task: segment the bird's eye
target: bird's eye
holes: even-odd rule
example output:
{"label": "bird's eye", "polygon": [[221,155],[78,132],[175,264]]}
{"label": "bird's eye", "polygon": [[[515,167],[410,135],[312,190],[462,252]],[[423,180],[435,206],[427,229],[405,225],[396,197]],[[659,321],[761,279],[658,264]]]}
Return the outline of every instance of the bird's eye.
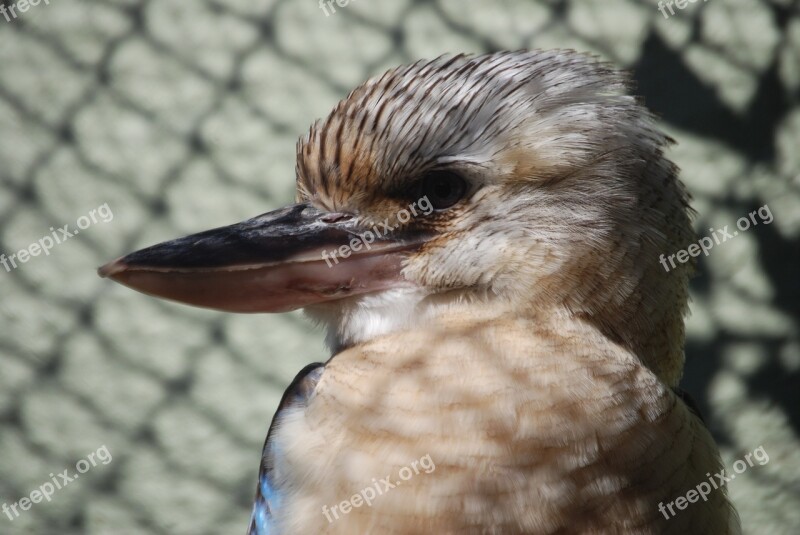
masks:
{"label": "bird's eye", "polygon": [[467,183],[458,175],[448,171],[434,171],[425,176],[420,182],[419,187],[419,198],[426,197],[434,209],[440,210],[448,208],[452,206],[462,199],[467,190]]}

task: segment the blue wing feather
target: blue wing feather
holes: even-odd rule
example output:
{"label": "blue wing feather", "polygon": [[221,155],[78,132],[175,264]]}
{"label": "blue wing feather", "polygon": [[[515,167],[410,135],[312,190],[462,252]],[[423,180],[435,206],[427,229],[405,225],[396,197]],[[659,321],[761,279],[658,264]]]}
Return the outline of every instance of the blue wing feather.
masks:
{"label": "blue wing feather", "polygon": [[320,363],[315,363],[307,366],[300,371],[285,392],[271,423],[263,449],[258,482],[251,520],[248,531],[248,535],[275,535],[274,516],[281,506],[282,494],[275,481],[275,472],[274,468],[280,461],[280,456],[273,439],[273,433],[281,419],[287,409],[306,406],[324,370],[324,365]]}

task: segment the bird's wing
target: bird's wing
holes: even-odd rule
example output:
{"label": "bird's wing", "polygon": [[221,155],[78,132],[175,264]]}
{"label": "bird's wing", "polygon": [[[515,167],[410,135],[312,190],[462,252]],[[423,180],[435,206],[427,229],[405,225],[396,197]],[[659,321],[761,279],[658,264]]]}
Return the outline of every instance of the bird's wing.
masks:
{"label": "bird's wing", "polygon": [[273,524],[274,513],[280,505],[282,494],[275,481],[275,468],[279,463],[272,438],[275,430],[288,410],[305,407],[315,389],[324,369],[324,365],[320,363],[314,363],[306,366],[299,372],[285,392],[274,416],[264,445],[259,474],[259,478],[248,535],[267,535],[274,533]]}
{"label": "bird's wing", "polygon": [[707,427],[708,425],[700,410],[699,406],[692,396],[689,393],[689,392],[679,387],[673,387],[672,389],[676,396],[683,401],[694,415],[699,418],[702,423]]}

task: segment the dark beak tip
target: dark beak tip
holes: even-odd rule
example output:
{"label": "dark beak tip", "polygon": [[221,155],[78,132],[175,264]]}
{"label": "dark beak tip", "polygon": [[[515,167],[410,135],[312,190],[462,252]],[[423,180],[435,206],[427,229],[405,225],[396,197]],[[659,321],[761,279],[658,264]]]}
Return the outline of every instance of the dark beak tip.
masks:
{"label": "dark beak tip", "polygon": [[112,278],[116,275],[127,270],[128,266],[123,260],[124,257],[121,257],[106,264],[98,268],[97,273],[102,278]]}

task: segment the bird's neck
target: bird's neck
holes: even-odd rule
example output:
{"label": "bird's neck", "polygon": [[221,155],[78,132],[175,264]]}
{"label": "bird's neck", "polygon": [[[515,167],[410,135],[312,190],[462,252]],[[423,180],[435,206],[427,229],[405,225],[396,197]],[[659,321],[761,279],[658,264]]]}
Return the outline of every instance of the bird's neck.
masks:
{"label": "bird's neck", "polygon": [[606,338],[622,347],[637,357],[639,361],[653,372],[666,384],[671,387],[677,386],[682,375],[685,358],[684,351],[685,328],[684,321],[684,311],[667,308],[661,309],[648,307],[646,303],[636,300],[632,300],[608,306],[598,311],[591,310],[578,312],[574,315],[591,325]]}
{"label": "bird's neck", "polygon": [[545,319],[552,327],[569,326],[575,323],[587,324],[603,338],[633,354],[669,386],[675,386],[680,378],[683,362],[683,318],[680,310],[672,314],[664,310],[644,311],[642,302],[635,300],[626,301],[597,310],[581,310],[566,303],[547,307],[531,307],[488,296],[481,296],[465,292],[451,292],[435,294],[419,289],[398,289],[371,294],[325,306],[306,309],[307,314],[326,327],[326,342],[334,355],[345,349],[396,333],[415,331],[437,325],[481,323],[497,320],[524,320],[540,326]]}

